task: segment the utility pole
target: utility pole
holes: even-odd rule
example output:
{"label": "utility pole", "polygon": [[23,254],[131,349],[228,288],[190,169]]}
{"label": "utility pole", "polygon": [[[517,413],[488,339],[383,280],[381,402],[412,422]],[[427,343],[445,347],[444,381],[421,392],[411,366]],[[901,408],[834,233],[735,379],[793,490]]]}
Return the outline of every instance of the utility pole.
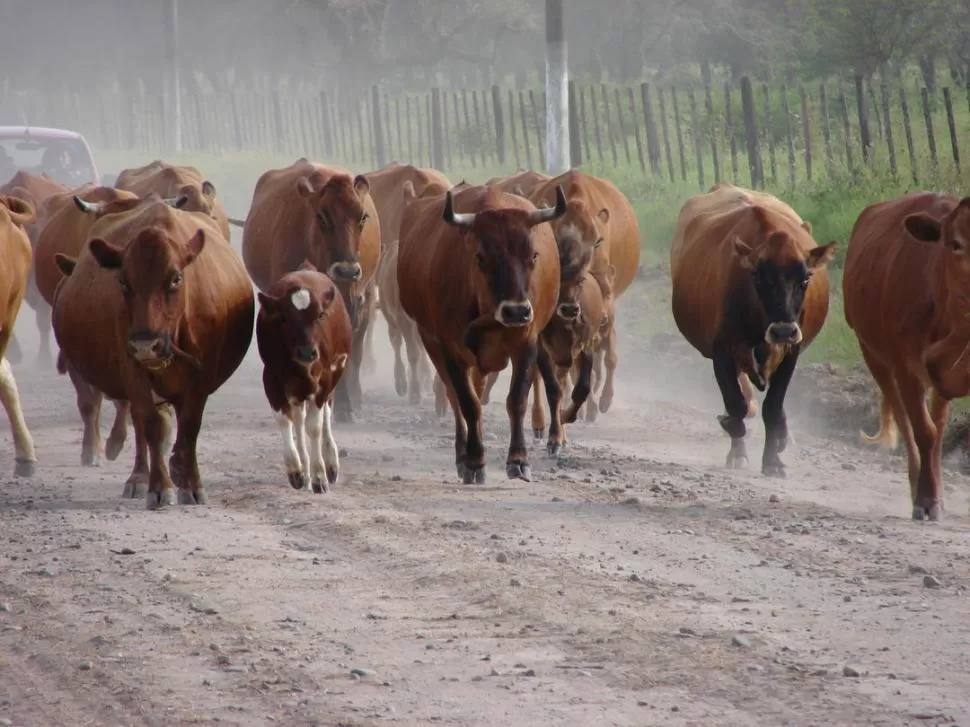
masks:
{"label": "utility pole", "polygon": [[168,69],[168,99],[166,124],[171,133],[170,148],[174,154],[180,154],[182,150],[182,123],[178,51],[178,0],[166,0],[167,4],[165,15],[166,43],[166,65]]}
{"label": "utility pole", "polygon": [[570,160],[567,47],[564,31],[564,21],[563,0],[545,0],[546,46],[545,58],[546,62],[546,172],[555,176],[565,172],[570,168]]}

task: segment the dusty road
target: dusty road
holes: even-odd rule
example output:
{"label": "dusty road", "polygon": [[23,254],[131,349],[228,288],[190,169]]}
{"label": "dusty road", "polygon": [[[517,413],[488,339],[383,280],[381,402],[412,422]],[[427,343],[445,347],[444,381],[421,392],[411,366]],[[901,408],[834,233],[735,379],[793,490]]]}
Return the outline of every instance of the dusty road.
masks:
{"label": "dusty road", "polygon": [[[414,411],[394,395],[388,361],[366,380],[367,408],[357,424],[336,430],[343,456],[341,480],[330,497],[292,491],[286,484],[276,430],[261,392],[255,344],[241,370],[209,403],[199,454],[211,505],[153,513],[119,496],[132,459],[130,441],[119,460],[96,469],[79,468],[80,427],[68,379],[22,365],[16,372],[40,459],[35,481],[13,480],[9,430],[3,426],[0,447],[0,724],[27,727],[204,724],[253,725],[929,725],[970,724],[970,551],[966,477],[948,471],[945,524],[911,523],[901,459],[859,449],[846,439],[822,438],[790,408],[795,445],[786,453],[788,480],[768,480],[757,473],[763,428],[753,423],[750,471],[733,473],[722,466],[728,443],[713,418],[721,410],[708,369],[649,360],[625,342],[615,408],[594,424],[574,424],[568,454],[557,462],[534,450],[534,483],[507,482],[503,466],[508,433],[502,394],[487,406],[488,485],[459,488],[452,465],[452,422],[435,418],[430,400]],[[388,350],[383,324],[376,338],[380,357]]]}

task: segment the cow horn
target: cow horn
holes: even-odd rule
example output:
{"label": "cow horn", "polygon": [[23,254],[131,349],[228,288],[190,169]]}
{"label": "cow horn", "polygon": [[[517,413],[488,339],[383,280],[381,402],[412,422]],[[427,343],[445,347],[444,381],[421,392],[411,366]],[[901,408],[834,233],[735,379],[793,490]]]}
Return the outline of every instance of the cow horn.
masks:
{"label": "cow horn", "polygon": [[554,208],[546,208],[538,209],[531,213],[531,220],[535,223],[547,222],[562,216],[567,211],[567,202],[562,185],[557,185],[556,190],[556,204]]}
{"label": "cow horn", "polygon": [[450,189],[446,194],[445,205],[442,218],[447,224],[457,226],[471,226],[474,222],[476,216],[475,213],[455,213],[453,207],[453,198]]}
{"label": "cow horn", "polygon": [[82,199],[78,195],[74,195],[73,200],[77,208],[81,211],[88,214],[98,214],[102,209],[102,205],[95,203],[89,203]]}

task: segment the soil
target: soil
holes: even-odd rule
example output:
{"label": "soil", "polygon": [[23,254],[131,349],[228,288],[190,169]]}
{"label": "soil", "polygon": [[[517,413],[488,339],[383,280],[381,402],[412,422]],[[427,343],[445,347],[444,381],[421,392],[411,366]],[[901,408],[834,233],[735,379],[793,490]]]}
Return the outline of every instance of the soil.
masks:
{"label": "soil", "polygon": [[532,449],[533,482],[507,481],[503,468],[509,428],[501,394],[486,407],[487,485],[460,486],[453,467],[452,418],[437,419],[429,396],[416,408],[394,395],[389,348],[382,321],[376,337],[378,368],[365,378],[366,408],[354,425],[336,425],[343,473],[330,496],[294,491],[287,485],[277,431],[262,392],[255,344],[239,372],[209,401],[199,452],[210,505],[146,512],[144,501],[120,498],[133,455],[130,440],[119,459],[91,469],[79,466],[80,424],[68,378],[31,366],[36,337],[31,312],[17,326],[26,357],[15,373],[40,460],[34,480],[14,479],[9,430],[0,439],[0,724],[21,726],[214,724],[237,725],[941,725],[970,724],[970,540],[967,536],[968,479],[948,465],[944,523],[912,522],[903,458],[860,446],[858,429],[874,429],[872,385],[864,371],[840,374],[824,366],[800,366],[787,404],[794,442],[785,452],[788,479],[767,479],[759,473],[763,426],[751,419],[748,470],[724,469],[729,442],[714,419],[722,409],[709,364],[673,336],[633,342],[622,331],[636,313],[620,303],[621,356],[615,404],[595,422],[571,425],[566,455],[552,461],[541,442]]}

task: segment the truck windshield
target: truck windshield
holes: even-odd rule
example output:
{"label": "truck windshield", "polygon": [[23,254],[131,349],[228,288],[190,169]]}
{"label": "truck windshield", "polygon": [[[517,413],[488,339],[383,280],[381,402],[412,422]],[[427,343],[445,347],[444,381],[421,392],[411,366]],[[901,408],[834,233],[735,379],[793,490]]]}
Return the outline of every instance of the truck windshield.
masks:
{"label": "truck windshield", "polygon": [[87,149],[78,139],[47,139],[32,137],[17,137],[15,138],[0,138],[0,170],[8,180],[20,169],[37,175],[46,174],[55,181],[72,187],[95,181],[93,168]]}

